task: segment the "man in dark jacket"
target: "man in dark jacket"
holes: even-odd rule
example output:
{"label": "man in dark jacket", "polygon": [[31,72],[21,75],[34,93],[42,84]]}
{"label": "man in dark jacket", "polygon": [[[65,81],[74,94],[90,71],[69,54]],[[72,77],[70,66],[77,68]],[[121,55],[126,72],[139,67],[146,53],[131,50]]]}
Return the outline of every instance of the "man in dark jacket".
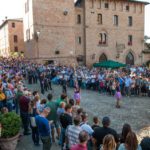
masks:
{"label": "man in dark jacket", "polygon": [[[71,117],[72,108],[70,104],[67,104],[65,107],[65,113],[61,114],[60,117],[61,131],[60,142],[62,150],[65,142],[65,136],[66,130],[69,125],[72,125],[72,115]],[[66,148],[67,150],[67,145]]]}
{"label": "man in dark jacket", "polygon": [[102,121],[103,127],[99,127],[95,128],[95,129],[92,135],[93,142],[95,145],[97,149],[98,150],[100,146],[103,142],[104,137],[108,134],[110,134],[114,136],[116,143],[118,143],[119,139],[118,141],[118,136],[116,131],[108,126],[110,126],[110,121],[109,117],[104,117]]}

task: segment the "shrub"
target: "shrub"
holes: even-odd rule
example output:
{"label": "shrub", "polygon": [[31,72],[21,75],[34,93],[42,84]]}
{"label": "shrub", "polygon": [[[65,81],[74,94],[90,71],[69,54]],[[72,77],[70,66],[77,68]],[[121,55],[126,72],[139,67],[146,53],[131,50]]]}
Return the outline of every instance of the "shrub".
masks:
{"label": "shrub", "polygon": [[10,138],[18,134],[21,126],[21,120],[19,116],[18,114],[17,116],[17,114],[13,112],[9,112],[5,114],[0,114],[0,122],[2,126],[2,132],[1,130],[2,134],[1,132],[1,138]]}

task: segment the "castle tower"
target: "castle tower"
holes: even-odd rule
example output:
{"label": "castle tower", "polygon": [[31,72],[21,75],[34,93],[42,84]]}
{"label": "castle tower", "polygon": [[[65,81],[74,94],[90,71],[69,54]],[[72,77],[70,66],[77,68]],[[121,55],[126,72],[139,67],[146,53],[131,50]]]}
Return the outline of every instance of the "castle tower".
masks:
{"label": "castle tower", "polygon": [[26,10],[28,10],[25,14],[25,19],[26,25],[24,29],[27,48],[27,57],[31,58],[31,59],[40,61],[43,60],[51,62],[56,61],[57,63],[61,63],[62,62],[66,64],[68,61],[73,61],[73,60],[75,53],[75,44],[74,25],[75,23],[74,18],[75,20],[74,13],[74,2],[70,0],[26,0],[25,4],[28,9]]}

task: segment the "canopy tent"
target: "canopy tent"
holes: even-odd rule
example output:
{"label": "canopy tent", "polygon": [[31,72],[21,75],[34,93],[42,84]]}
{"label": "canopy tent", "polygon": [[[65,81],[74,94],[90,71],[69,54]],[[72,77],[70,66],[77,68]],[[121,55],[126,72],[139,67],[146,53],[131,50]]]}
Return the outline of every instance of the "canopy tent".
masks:
{"label": "canopy tent", "polygon": [[108,61],[104,61],[97,63],[93,64],[94,67],[98,67],[107,68],[117,68],[124,67],[127,65],[125,64],[114,61],[110,60],[106,60]]}

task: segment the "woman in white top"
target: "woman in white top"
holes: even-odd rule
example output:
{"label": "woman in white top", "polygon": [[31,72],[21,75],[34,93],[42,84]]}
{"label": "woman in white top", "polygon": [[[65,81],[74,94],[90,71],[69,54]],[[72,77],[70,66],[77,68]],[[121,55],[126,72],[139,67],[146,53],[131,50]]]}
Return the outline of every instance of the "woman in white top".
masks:
{"label": "woman in white top", "polygon": [[121,144],[118,149],[119,150],[142,150],[140,145],[138,145],[138,141],[135,133],[133,132],[129,132],[126,138],[125,143]]}

